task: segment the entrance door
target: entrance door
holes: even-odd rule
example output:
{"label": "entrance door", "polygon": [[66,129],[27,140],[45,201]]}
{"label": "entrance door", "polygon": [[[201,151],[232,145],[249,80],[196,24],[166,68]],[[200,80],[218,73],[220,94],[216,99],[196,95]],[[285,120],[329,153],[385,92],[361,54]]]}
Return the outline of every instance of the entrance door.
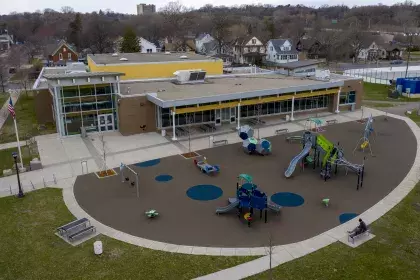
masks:
{"label": "entrance door", "polygon": [[113,131],[114,129],[114,119],[113,114],[100,114],[102,115],[98,115],[98,121],[99,131]]}
{"label": "entrance door", "polygon": [[236,107],[232,107],[231,109],[230,107],[230,122],[231,124],[236,122]]}

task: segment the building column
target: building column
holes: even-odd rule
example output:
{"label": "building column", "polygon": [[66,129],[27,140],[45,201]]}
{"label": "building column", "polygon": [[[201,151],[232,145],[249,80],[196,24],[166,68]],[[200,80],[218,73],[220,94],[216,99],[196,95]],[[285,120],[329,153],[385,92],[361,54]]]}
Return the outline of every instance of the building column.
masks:
{"label": "building column", "polygon": [[337,101],[335,113],[337,114],[340,113],[339,108],[340,96],[341,92],[341,88],[340,86],[337,96]]}
{"label": "building column", "polygon": [[294,101],[295,97],[293,95],[292,100],[292,109],[291,114],[290,121],[294,121]]}
{"label": "building column", "polygon": [[238,103],[237,108],[237,130],[241,129],[240,128],[240,113],[241,115],[240,109],[241,111],[240,103]]}
{"label": "building column", "polygon": [[175,117],[175,110],[172,110],[173,126],[173,135],[172,140],[175,141],[177,140],[176,133]]}

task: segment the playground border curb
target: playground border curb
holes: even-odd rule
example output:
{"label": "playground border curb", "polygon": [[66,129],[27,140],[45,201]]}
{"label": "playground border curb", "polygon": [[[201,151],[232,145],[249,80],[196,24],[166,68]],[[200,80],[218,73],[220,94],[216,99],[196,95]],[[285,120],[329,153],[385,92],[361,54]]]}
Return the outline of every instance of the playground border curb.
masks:
{"label": "playground border curb", "polygon": [[[172,244],[151,240],[131,235],[117,230],[103,224],[93,218],[80,207],[75,198],[73,189],[74,185],[69,188],[63,189],[63,198],[65,203],[69,210],[76,218],[87,217],[100,233],[112,238],[134,245],[156,250],[177,253],[200,255],[227,256],[262,256],[262,257],[249,262],[204,276],[196,278],[201,280],[214,279],[240,279],[260,273],[269,269],[269,259],[267,247],[241,248],[227,248],[188,246]],[[412,131],[417,141],[417,147],[415,160],[410,170],[398,186],[385,197],[359,216],[363,216],[364,221],[369,224],[377,220],[395,206],[414,188],[420,177],[420,129],[415,122],[408,118],[392,114],[388,114],[387,116],[405,121]],[[276,266],[306,255],[332,244],[347,236],[347,230],[353,229],[358,223],[357,219],[354,219],[318,235],[302,241],[284,245],[274,246],[272,257],[272,268]],[[385,115],[382,111],[369,108],[367,109],[378,115]]]}

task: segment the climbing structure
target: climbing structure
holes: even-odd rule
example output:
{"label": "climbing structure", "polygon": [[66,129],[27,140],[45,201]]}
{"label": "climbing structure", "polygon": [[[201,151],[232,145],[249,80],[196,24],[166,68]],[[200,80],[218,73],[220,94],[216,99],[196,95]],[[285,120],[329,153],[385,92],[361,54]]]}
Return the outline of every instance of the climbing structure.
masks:
{"label": "climbing structure", "polygon": [[293,173],[298,163],[301,162],[302,169],[303,168],[308,165],[313,164],[313,169],[320,166],[321,168],[320,176],[326,181],[331,178],[333,168],[335,167],[335,173],[339,172],[337,167],[342,166],[346,168],[346,175],[350,169],[358,175],[357,189],[362,186],[363,182],[364,168],[364,164],[360,165],[351,163],[345,159],[343,150],[333,144],[322,135],[317,135],[313,134],[309,131],[305,131],[303,137],[303,149],[298,155],[293,158],[285,172],[285,177],[289,178]]}
{"label": "climbing structure", "polygon": [[265,139],[258,139],[253,137],[254,133],[253,129],[249,126],[247,125],[243,125],[245,126],[241,126],[238,132],[240,138],[243,140],[242,145],[243,148],[246,153],[250,154],[254,153],[262,155],[267,155],[271,153],[271,142]]}
{"label": "climbing structure", "polygon": [[[373,157],[374,156],[371,148],[371,142],[369,139],[372,134],[373,131],[374,133],[373,124],[373,119],[372,114],[368,119],[365,126],[362,137],[359,140],[354,150],[353,151],[354,154],[357,149],[358,149],[362,150],[364,153],[365,148],[369,148],[370,153]],[[373,141],[374,139],[374,134],[373,136]]]}

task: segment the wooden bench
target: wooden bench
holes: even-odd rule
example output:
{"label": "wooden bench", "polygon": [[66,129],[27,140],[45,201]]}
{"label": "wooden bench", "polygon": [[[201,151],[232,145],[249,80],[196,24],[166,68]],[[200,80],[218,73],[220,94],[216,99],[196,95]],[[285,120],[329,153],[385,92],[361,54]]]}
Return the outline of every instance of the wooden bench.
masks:
{"label": "wooden bench", "polygon": [[276,135],[288,133],[290,131],[286,128],[282,129],[279,129],[275,130],[275,133]]}
{"label": "wooden bench", "polygon": [[338,122],[337,119],[330,119],[332,120],[328,120],[325,122],[329,125],[332,124],[336,124]]}
{"label": "wooden bench", "polygon": [[83,218],[69,223],[58,228],[57,227],[57,232],[61,235],[67,235],[71,230],[76,228],[79,227],[86,227],[86,225],[89,225],[90,227],[90,222],[87,218]]}
{"label": "wooden bench", "polygon": [[348,234],[348,242],[350,242],[354,244],[354,240],[358,238],[366,235],[369,236],[371,233],[371,229],[368,225],[367,227],[367,230],[359,234],[354,236],[352,239],[350,236],[350,234]]}
{"label": "wooden bench", "polygon": [[89,226],[89,227],[84,228],[68,236],[69,241],[74,241],[75,238],[85,234],[88,233],[95,232],[96,230],[97,229],[93,226]]}
{"label": "wooden bench", "polygon": [[224,145],[228,144],[228,140],[215,140],[217,141],[213,141],[213,145],[216,146],[220,145]]}

